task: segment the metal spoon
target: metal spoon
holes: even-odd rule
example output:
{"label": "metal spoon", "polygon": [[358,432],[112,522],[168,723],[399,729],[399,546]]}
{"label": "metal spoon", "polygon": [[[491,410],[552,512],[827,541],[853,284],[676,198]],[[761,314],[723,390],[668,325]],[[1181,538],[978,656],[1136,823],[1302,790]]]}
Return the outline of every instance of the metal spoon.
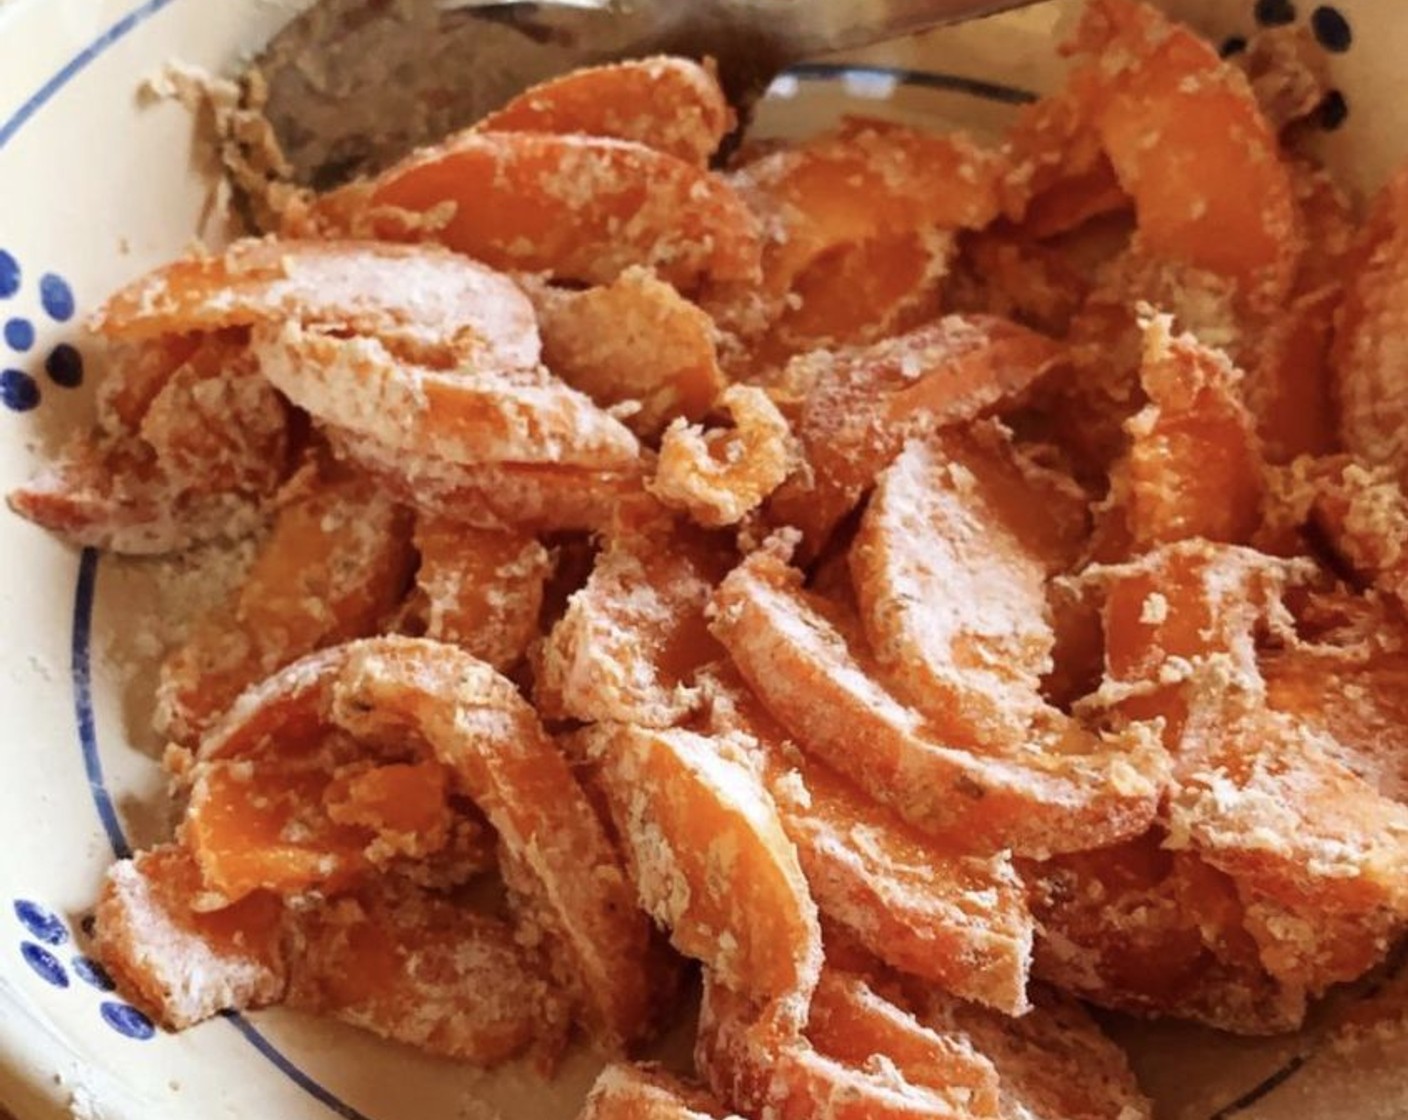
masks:
{"label": "metal spoon", "polygon": [[469,124],[534,83],[581,66],[661,53],[714,58],[731,101],[744,113],[782,69],[808,56],[872,43],[941,24],[957,22],[1024,5],[1033,0],[555,0],[546,3],[484,0],[319,0],[275,36],[251,67],[263,81],[246,82],[246,89],[268,88],[262,111],[272,125],[299,182],[322,189],[383,166],[412,149]]}

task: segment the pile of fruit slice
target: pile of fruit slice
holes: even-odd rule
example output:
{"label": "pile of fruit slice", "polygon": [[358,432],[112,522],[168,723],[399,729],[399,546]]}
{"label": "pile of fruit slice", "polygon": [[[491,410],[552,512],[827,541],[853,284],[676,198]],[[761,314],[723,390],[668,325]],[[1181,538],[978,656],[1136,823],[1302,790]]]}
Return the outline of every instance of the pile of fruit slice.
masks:
{"label": "pile of fruit slice", "polygon": [[[183,816],[173,840],[110,869],[97,910],[99,955],[128,995],[173,1029],[229,1009],[285,1003],[484,1066],[530,1051],[547,1071],[575,1029],[611,1057],[582,1116],[1130,1120],[1150,1113],[1122,1056],[1076,1001],[1258,1034],[1296,1028],[1313,998],[1374,968],[1408,927],[1408,373],[1397,344],[1408,302],[1408,170],[1389,181],[1363,220],[1299,142],[1319,92],[1287,28],[1263,33],[1255,82],[1196,35],[1132,0],[1091,0],[1074,36],[1066,85],[1023,111],[999,148],[865,119],[797,144],[752,146],[719,169],[709,161],[734,120],[708,67],[665,58],[583,71],[539,87],[466,132],[330,195],[287,198],[277,231],[155,270],[112,296],[90,324],[111,345],[96,427],[9,501],[26,517],[80,544],[148,554],[259,533],[244,583],[165,657],[155,711]],[[694,1085],[631,1058],[688,1003],[692,961],[703,975]]]}

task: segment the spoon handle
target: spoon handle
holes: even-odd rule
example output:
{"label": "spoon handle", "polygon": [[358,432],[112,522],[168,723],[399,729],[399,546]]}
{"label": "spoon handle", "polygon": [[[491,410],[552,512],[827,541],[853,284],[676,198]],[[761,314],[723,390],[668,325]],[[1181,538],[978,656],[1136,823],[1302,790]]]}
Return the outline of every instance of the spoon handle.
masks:
{"label": "spoon handle", "polygon": [[[1035,0],[695,0],[684,6],[691,10],[690,21],[697,28],[712,23],[728,28],[731,35],[749,32],[772,44],[778,56],[793,61],[824,52],[868,45],[913,32],[1030,5]],[[671,5],[679,0],[663,0],[663,6]]]}

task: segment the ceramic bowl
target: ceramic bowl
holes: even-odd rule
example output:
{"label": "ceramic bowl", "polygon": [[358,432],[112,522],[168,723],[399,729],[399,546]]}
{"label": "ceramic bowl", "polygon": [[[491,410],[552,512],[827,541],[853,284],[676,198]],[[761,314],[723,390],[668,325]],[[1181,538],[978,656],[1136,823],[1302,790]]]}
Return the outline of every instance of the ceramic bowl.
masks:
{"label": "ceramic bowl", "polygon": [[[167,833],[163,782],[148,731],[154,647],[146,624],[157,610],[154,567],[77,554],[8,512],[0,512],[0,616],[5,652],[0,673],[0,1073],[0,1100],[22,1118],[278,1117],[289,1120],[573,1116],[596,1067],[590,1054],[575,1053],[550,1085],[525,1068],[484,1074],[380,1042],[360,1032],[278,1011],[222,1018],[176,1036],[160,1032],[121,998],[87,953],[86,916],[102,871],[113,858]],[[0,0],[0,490],[16,485],[90,407],[80,321],[114,285],[181,251],[194,237],[219,238],[211,169],[184,108],[141,96],[142,83],[171,59],[223,71],[264,40],[299,5],[270,0]],[[781,134],[813,131],[844,110],[877,113],[930,125],[996,129],[1030,93],[1051,86],[1059,70],[1053,47],[1071,5],[1057,3],[805,68],[780,83],[758,126]],[[1127,1028],[1142,1074],[1168,1120],[1383,1119],[1406,1116],[1408,1044],[1391,1036],[1348,1053],[1312,1032],[1293,1039],[1247,1042],[1179,1028]],[[1408,106],[1399,95],[1408,24],[1394,0],[1346,0],[1337,7],[1273,0],[1204,0],[1169,5],[1230,50],[1259,23],[1305,21],[1329,56],[1338,91],[1322,111],[1324,153],[1350,183],[1369,189],[1405,154]]]}

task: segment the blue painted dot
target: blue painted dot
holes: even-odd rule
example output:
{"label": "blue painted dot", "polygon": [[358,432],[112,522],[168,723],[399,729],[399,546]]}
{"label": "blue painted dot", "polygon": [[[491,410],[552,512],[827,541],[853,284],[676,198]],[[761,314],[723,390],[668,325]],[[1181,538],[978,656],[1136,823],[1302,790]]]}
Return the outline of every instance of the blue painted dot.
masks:
{"label": "blue painted dot", "polygon": [[8,298],[13,296],[19,289],[21,281],[21,271],[18,263],[12,254],[0,248],[0,298]]}
{"label": "blue painted dot", "polygon": [[1310,20],[1311,29],[1318,41],[1326,50],[1337,53],[1348,51],[1352,43],[1352,30],[1345,16],[1337,9],[1331,6],[1320,6],[1313,11]]}
{"label": "blue painted dot", "polygon": [[75,308],[73,293],[67,282],[61,277],[52,273],[45,273],[40,280],[40,298],[43,308],[50,317],[59,322],[65,322],[73,316]]}
{"label": "blue painted dot", "polygon": [[21,955],[39,977],[55,987],[67,988],[70,982],[66,972],[58,959],[47,949],[35,943],[26,941],[20,944]]}
{"label": "blue painted dot", "polygon": [[116,986],[112,978],[103,966],[98,962],[88,957],[79,955],[72,958],[71,965],[75,974],[86,983],[100,991],[109,992],[113,991]]}
{"label": "blue painted dot", "polygon": [[32,377],[22,371],[14,369],[0,370],[0,402],[13,411],[20,412],[28,411],[36,407],[41,399],[38,385]]}
{"label": "blue painted dot", "polygon": [[99,1008],[100,1015],[107,1024],[120,1034],[136,1040],[147,1040],[154,1036],[155,1028],[150,1019],[137,1009],[127,1004],[113,1001],[104,1001]]}
{"label": "blue painted dot", "polygon": [[1287,0],[1257,0],[1254,10],[1254,17],[1260,26],[1277,26],[1293,23],[1296,17],[1295,6]]}
{"label": "blue painted dot", "polygon": [[84,363],[81,353],[73,346],[67,343],[60,343],[50,352],[45,362],[45,370],[54,383],[65,388],[73,388],[82,384],[84,373]]}
{"label": "blue painted dot", "polygon": [[40,905],[28,900],[15,900],[14,911],[19,921],[36,939],[50,945],[60,945],[66,942],[70,936],[63,920],[51,911]]}
{"label": "blue painted dot", "polygon": [[21,352],[27,351],[33,346],[35,339],[35,331],[31,322],[23,318],[12,318],[5,323],[3,332],[6,343],[14,350]]}
{"label": "blue painted dot", "polygon": [[1341,127],[1347,118],[1349,112],[1349,108],[1343,93],[1337,90],[1330,90],[1323,98],[1316,112],[1317,119],[1321,128],[1327,131],[1334,131]]}

